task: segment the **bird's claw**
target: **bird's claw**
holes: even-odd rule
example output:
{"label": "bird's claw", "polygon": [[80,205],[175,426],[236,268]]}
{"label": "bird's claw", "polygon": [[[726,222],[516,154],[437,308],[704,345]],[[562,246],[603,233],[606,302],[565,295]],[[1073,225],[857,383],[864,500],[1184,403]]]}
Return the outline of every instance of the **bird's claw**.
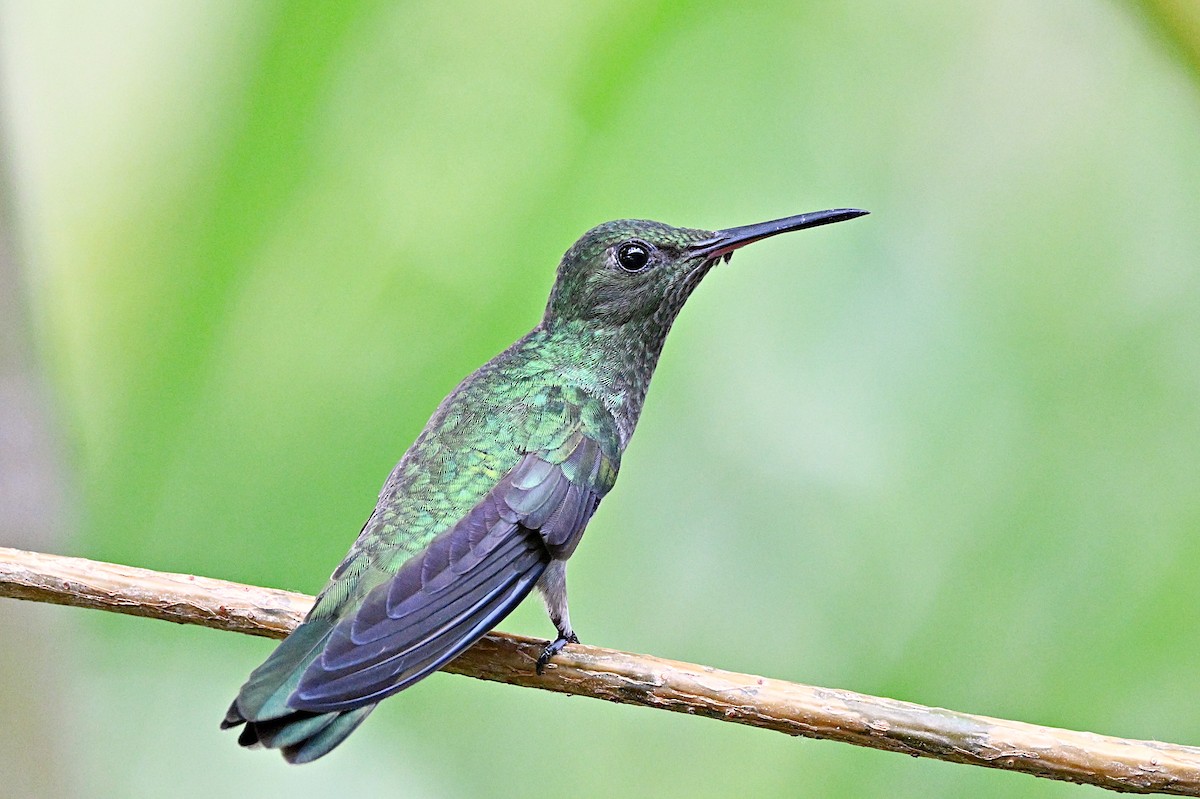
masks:
{"label": "bird's claw", "polygon": [[536,661],[535,671],[538,676],[543,674],[546,666],[554,655],[558,654],[567,643],[580,643],[576,634],[572,633],[568,636],[560,636],[552,642],[547,645]]}

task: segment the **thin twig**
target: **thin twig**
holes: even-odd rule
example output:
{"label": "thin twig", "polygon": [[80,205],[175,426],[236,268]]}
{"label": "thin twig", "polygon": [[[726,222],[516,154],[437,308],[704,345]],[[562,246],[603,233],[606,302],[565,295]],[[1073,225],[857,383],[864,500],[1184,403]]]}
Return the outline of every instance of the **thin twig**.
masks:
{"label": "thin twig", "polygon": [[[1200,796],[1200,748],[1111,737],[972,715],[846,691],[814,687],[591,646],[571,645],[555,658],[544,676],[536,676],[533,665],[545,642],[494,632],[448,666],[445,670],[478,678],[693,714],[801,736],[841,741],[868,747],[1094,785],[1116,791]],[[107,610],[282,639],[298,623],[313,601],[310,596],[186,575],[172,574],[81,559],[0,548],[0,596]]]}

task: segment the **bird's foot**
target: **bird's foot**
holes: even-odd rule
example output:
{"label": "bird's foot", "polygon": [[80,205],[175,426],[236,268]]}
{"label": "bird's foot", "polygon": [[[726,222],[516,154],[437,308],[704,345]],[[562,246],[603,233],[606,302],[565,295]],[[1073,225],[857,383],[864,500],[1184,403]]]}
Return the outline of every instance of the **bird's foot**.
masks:
{"label": "bird's foot", "polygon": [[555,640],[546,646],[542,653],[537,660],[535,670],[538,675],[543,675],[546,666],[553,656],[559,653],[567,643],[580,643],[576,634],[573,632],[566,636],[561,635]]}

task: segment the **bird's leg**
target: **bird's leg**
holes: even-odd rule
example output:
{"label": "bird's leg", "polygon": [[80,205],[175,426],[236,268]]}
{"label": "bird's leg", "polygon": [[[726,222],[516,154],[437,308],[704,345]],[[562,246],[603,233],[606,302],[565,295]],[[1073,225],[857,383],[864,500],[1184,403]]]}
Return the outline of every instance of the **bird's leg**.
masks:
{"label": "bird's leg", "polygon": [[565,572],[566,562],[562,560],[553,560],[544,572],[538,582],[537,587],[542,595],[551,620],[557,629],[558,637],[546,646],[536,663],[536,674],[541,675],[550,659],[569,643],[578,643],[579,639],[571,627],[568,607]]}

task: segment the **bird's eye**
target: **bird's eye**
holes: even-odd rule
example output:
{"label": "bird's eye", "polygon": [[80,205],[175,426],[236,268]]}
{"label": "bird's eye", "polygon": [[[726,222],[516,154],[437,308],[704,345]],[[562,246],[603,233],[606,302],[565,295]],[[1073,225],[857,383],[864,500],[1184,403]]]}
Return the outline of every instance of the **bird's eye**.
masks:
{"label": "bird's eye", "polygon": [[639,242],[628,242],[621,245],[617,253],[617,260],[622,269],[628,272],[637,272],[643,270],[650,263],[650,252],[648,246]]}

